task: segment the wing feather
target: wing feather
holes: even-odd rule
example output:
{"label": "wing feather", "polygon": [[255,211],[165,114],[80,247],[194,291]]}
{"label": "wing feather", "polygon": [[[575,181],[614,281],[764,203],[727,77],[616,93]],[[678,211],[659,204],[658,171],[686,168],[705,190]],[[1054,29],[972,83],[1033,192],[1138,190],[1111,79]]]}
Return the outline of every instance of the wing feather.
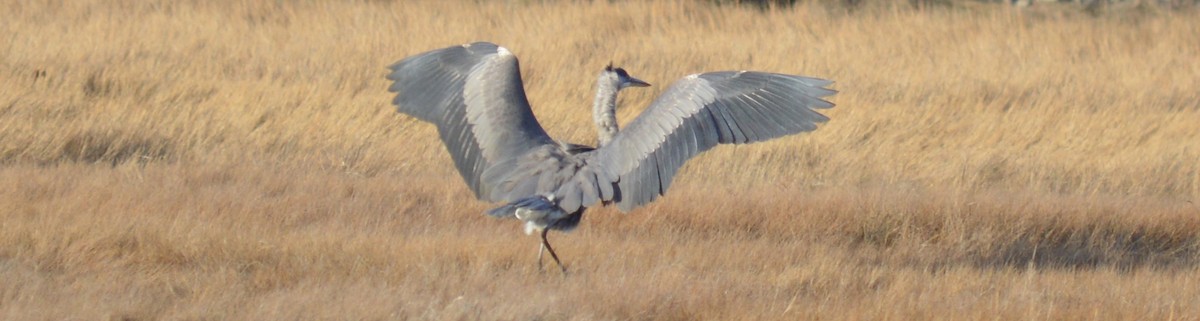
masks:
{"label": "wing feather", "polygon": [[[388,90],[397,94],[393,101],[398,111],[435,125],[460,174],[478,198],[489,199],[490,191],[497,184],[483,180],[484,172],[499,162],[520,157],[538,147],[554,143],[533,115],[525,94],[516,57],[503,48],[491,43],[479,42],[431,51],[407,58],[391,65],[387,79],[393,80]],[[513,167],[517,162],[504,162]]]}
{"label": "wing feather", "polygon": [[[687,77],[675,83],[608,144],[587,155],[582,172],[609,173],[616,176],[617,188],[610,197],[601,189],[596,198],[582,196],[580,206],[591,206],[600,201],[614,201],[623,212],[648,203],[666,192],[679,168],[689,159],[720,144],[745,144],[813,130],[829,119],[815,110],[833,107],[832,103],[821,98],[837,92],[823,87],[833,83],[822,79],[770,73],[740,71],[707,73]],[[564,186],[557,191],[575,194],[581,191],[579,186]],[[569,212],[577,209],[573,201],[562,209]]]}

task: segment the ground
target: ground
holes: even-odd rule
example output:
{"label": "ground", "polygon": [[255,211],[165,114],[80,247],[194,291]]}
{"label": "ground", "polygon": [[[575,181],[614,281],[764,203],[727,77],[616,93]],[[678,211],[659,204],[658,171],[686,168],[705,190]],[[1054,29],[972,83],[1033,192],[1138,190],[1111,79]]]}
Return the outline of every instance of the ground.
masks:
{"label": "ground", "polygon": [[[1200,313],[1200,124],[1200,66],[1194,63],[1200,25],[1194,11],[1141,7],[1121,12],[1090,12],[1043,6],[1022,9],[970,2],[911,7],[902,4],[844,7],[827,1],[766,10],[698,2],[458,2],[91,1],[5,1],[0,24],[8,39],[0,47],[0,320],[118,319],[260,320],[265,319],[952,319],[1018,319],[1195,320]],[[751,69],[835,79],[831,120],[812,133],[746,146],[723,146],[689,161],[663,199],[627,214],[608,207],[589,211],[577,232],[549,236],[572,274],[540,273],[535,265],[539,240],[522,234],[520,222],[487,218],[482,212],[494,205],[475,200],[457,175],[432,126],[394,112],[384,76],[390,63],[419,52],[479,40],[499,42],[519,57],[533,111],[553,136],[580,143],[595,143],[589,115],[595,76],[609,61],[656,86],[622,93],[620,119],[627,123],[673,80],[700,71]]]}

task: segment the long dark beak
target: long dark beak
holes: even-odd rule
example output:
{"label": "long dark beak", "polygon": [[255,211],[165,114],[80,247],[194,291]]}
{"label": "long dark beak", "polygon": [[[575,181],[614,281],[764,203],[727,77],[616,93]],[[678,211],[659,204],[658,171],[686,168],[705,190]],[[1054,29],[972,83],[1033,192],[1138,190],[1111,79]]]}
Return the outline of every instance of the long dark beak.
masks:
{"label": "long dark beak", "polygon": [[648,87],[652,85],[648,83],[639,79],[633,78],[634,77],[629,77],[630,82],[630,86],[641,87]]}

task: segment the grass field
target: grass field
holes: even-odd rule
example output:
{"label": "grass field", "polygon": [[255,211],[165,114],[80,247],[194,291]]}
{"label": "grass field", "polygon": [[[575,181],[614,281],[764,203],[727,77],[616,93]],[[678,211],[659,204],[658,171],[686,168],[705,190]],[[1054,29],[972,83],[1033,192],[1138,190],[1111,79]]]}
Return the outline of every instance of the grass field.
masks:
{"label": "grass field", "polygon": [[[348,1],[0,1],[0,142],[0,320],[521,319],[623,320],[627,319],[1016,320],[1054,319],[1200,320],[1200,36],[1200,20],[1194,11],[1165,11],[1148,6],[1088,14],[1074,8],[1039,5],[1026,10],[964,2],[915,10],[901,5],[838,6],[817,4],[767,11],[697,3]],[[699,71],[748,69],[800,74],[836,80],[831,121],[809,134],[758,144],[714,149],[690,162],[661,201],[627,214],[606,208],[591,211],[578,232],[550,236],[572,274],[539,273],[534,265],[538,242],[522,233],[518,222],[489,219],[458,176],[432,127],[393,112],[384,67],[411,54],[477,40],[497,41],[519,55],[533,110],[551,134],[577,143],[595,143],[589,115],[595,75],[610,61],[656,86],[624,92],[621,119],[628,122],[672,80]]]}

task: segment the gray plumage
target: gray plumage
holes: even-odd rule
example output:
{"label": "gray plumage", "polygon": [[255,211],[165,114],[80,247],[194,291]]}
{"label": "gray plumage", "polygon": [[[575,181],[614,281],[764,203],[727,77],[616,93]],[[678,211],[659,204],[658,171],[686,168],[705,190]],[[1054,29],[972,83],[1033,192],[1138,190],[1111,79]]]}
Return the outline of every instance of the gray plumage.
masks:
{"label": "gray plumage", "polygon": [[813,130],[828,118],[815,111],[835,106],[821,98],[837,92],[826,88],[832,81],[784,74],[744,71],[712,72],[687,76],[671,85],[623,131],[619,131],[615,115],[617,95],[622,88],[650,85],[629,75],[623,69],[607,67],[598,78],[593,113],[600,147],[595,148],[556,141],[550,138],[533,115],[524,92],[517,59],[511,52],[492,43],[480,42],[422,53],[393,64],[387,78],[394,81],[389,90],[398,94],[393,101],[401,113],[435,124],[458,170],[478,199],[508,204],[487,213],[499,217],[517,217],[542,233],[542,245],[562,265],[544,237],[547,230],[570,230],[578,224],[585,208],[614,202],[624,213],[664,195],[679,168],[690,158],[719,144],[745,144]]}

